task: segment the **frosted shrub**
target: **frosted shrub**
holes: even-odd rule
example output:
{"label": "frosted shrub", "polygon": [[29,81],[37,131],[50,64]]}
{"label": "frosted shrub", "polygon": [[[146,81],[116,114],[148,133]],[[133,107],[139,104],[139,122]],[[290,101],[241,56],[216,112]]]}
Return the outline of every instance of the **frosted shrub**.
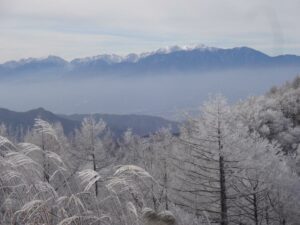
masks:
{"label": "frosted shrub", "polygon": [[143,220],[145,224],[146,225],[174,225],[176,221],[174,215],[169,211],[165,211],[158,213],[157,213],[151,209],[147,208],[146,207],[143,211]]}

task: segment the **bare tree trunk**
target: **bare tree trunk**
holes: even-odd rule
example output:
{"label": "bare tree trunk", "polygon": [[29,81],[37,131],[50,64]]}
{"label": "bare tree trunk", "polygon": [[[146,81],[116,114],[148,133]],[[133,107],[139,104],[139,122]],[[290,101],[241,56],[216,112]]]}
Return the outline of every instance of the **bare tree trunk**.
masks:
{"label": "bare tree trunk", "polygon": [[164,168],[165,172],[164,176],[165,196],[165,209],[168,210],[169,210],[168,194],[168,184],[167,186],[168,180],[167,167],[167,163],[165,158],[164,163]]}
{"label": "bare tree trunk", "polygon": [[228,219],[227,210],[228,212],[227,205],[227,201],[226,188],[225,181],[226,183],[225,177],[224,164],[224,160],[223,156],[220,156],[219,160],[220,178],[220,185],[221,209],[221,225],[228,225]]}
{"label": "bare tree trunk", "polygon": [[44,132],[43,129],[41,134],[42,136],[42,144],[41,142],[43,153],[43,171],[44,181],[48,183],[49,183],[49,170],[48,172],[49,168],[48,168],[49,166],[48,161],[46,156],[46,152],[44,136]]}
{"label": "bare tree trunk", "polygon": [[[96,158],[95,151],[95,147],[94,132],[94,127],[92,127],[91,132],[91,147],[92,157],[93,169],[96,173],[97,171]],[[97,198],[98,195],[98,183],[96,180],[95,185],[95,194]]]}
{"label": "bare tree trunk", "polygon": [[[93,169],[96,173],[97,172],[97,168],[96,163],[95,155],[93,152],[92,156],[93,164]],[[96,180],[95,185],[95,194],[97,198],[98,195],[98,183]]]}
{"label": "bare tree trunk", "polygon": [[255,192],[253,195],[253,203],[254,217],[255,225],[258,225],[259,224],[258,217],[258,208],[257,195]]}
{"label": "bare tree trunk", "polygon": [[266,218],[266,224],[269,225],[270,225],[269,218],[269,210],[267,206],[265,210],[266,210],[266,216],[265,214]]}
{"label": "bare tree trunk", "polygon": [[221,142],[221,130],[220,123],[218,120],[218,145],[220,157],[219,155],[219,167],[220,183],[220,187],[221,213],[221,225],[228,225],[228,218],[227,211],[228,211],[227,207],[227,203],[226,184],[225,174],[224,159],[222,153],[223,146]]}

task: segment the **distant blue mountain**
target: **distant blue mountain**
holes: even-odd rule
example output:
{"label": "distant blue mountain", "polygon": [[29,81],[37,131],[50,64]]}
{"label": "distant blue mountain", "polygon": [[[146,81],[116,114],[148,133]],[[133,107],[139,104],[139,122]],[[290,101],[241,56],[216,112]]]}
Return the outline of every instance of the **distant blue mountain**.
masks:
{"label": "distant blue mountain", "polygon": [[68,66],[69,62],[68,62],[61,58],[56,56],[48,56],[47,58],[39,59],[32,58],[24,59],[23,59],[19,61],[10,61],[0,65],[0,74],[3,75],[7,74],[7,75],[11,74],[26,73],[47,72],[61,72],[65,71]]}
{"label": "distant blue mountain", "polygon": [[178,72],[194,72],[211,71],[229,69],[258,68],[279,67],[300,67],[300,56],[292,55],[283,55],[272,57],[254,49],[246,47],[240,47],[229,49],[215,48],[200,46],[192,48],[183,48],[176,46],[170,48],[162,49],[153,52],[140,54],[130,54],[126,56],[110,55],[101,55],[87,58],[75,59],[69,62],[57,56],[49,56],[48,58],[40,59],[29,58],[18,61],[11,61],[0,65],[0,78],[9,75],[13,76],[23,74],[36,74],[40,75],[45,74],[68,75],[94,75],[125,74],[133,75],[144,74]]}

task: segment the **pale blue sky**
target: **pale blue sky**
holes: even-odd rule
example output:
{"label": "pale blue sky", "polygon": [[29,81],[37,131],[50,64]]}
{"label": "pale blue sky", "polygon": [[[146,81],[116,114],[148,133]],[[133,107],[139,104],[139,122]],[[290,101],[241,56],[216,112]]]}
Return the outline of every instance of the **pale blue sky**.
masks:
{"label": "pale blue sky", "polygon": [[298,29],[300,4],[300,0],[179,0],[53,0],[0,0],[0,62],[27,57],[44,57],[48,55],[56,55],[69,59],[107,53],[125,54],[133,52],[138,53],[172,45],[185,45],[204,44],[208,46],[221,47],[249,46],[273,55],[290,53],[300,55],[300,29]]}

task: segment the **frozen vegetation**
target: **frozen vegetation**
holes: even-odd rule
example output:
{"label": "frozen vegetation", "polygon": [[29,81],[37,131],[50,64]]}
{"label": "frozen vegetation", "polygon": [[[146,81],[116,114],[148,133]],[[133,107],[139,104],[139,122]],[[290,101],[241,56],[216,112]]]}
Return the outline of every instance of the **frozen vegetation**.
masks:
{"label": "frozen vegetation", "polygon": [[187,116],[180,129],[180,134],[173,135],[167,128],[146,137],[137,136],[130,130],[126,131],[121,138],[115,139],[103,121],[88,117],[83,120],[81,127],[66,137],[60,124],[51,124],[38,117],[33,129],[25,132],[20,143],[15,137],[8,135],[5,124],[0,125],[0,225],[94,225],[98,224],[113,225],[207,225],[211,224],[230,225],[298,225],[300,220],[300,157],[300,77],[279,87],[274,87],[264,96],[253,97],[232,105],[228,104],[225,97],[218,95],[210,97],[202,106],[198,116]]}

